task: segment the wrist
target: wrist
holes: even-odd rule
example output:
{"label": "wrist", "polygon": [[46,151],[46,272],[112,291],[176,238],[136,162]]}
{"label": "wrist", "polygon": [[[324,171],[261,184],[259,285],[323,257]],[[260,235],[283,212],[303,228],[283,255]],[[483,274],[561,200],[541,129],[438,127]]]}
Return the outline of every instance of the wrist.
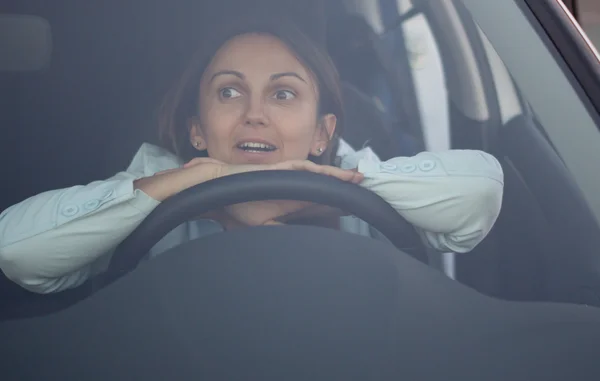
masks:
{"label": "wrist", "polygon": [[207,172],[206,167],[198,166],[187,168],[178,168],[156,173],[155,175],[141,178],[134,181],[134,189],[138,189],[150,196],[158,201],[162,201],[184,190],[193,186],[209,180],[215,177],[215,173]]}
{"label": "wrist", "polygon": [[161,202],[182,190],[183,189],[177,189],[177,183],[167,174],[157,174],[155,175],[141,178],[134,180],[133,184],[134,190],[139,190],[156,200]]}

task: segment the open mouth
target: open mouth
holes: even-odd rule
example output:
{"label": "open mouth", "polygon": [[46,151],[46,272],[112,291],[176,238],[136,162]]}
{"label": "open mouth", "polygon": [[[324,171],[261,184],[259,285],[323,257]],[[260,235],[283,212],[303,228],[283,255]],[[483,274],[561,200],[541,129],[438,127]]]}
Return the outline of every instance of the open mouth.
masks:
{"label": "open mouth", "polygon": [[268,144],[264,143],[250,142],[243,142],[245,143],[241,143],[236,147],[246,152],[253,153],[261,153],[272,152],[278,149],[276,148],[278,147]]}

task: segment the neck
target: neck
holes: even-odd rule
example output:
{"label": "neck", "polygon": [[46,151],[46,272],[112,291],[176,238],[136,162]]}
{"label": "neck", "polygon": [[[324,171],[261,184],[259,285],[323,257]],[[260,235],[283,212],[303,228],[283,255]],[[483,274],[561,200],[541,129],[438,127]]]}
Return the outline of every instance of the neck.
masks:
{"label": "neck", "polygon": [[[285,223],[280,221],[272,220],[266,222],[261,226],[290,225],[313,226],[323,227],[336,230],[340,230],[340,221],[339,216],[316,216],[314,217],[303,217],[287,220]],[[240,222],[223,211],[212,211],[200,217],[203,218],[210,219],[218,222],[224,229],[226,231],[249,227],[249,226]]]}

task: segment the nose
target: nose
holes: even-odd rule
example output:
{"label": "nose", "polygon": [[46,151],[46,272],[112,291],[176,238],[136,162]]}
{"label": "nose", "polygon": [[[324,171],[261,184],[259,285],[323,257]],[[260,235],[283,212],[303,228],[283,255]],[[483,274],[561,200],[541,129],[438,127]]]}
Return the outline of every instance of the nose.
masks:
{"label": "nose", "polygon": [[246,112],[244,123],[245,125],[255,127],[266,126],[269,122],[268,118],[265,112],[265,107],[264,103],[262,99],[251,99],[248,105]]}

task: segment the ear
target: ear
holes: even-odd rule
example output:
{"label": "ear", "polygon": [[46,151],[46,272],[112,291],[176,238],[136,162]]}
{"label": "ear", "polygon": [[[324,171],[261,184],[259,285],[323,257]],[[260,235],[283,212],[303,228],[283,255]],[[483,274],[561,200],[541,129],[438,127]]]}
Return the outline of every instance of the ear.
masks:
{"label": "ear", "polygon": [[337,117],[333,114],[326,114],[319,121],[311,149],[311,154],[314,156],[320,156],[328,147],[330,141],[333,138],[337,122]]}
{"label": "ear", "polygon": [[196,149],[200,151],[207,149],[205,140],[202,132],[201,125],[199,117],[192,117],[188,119],[188,123],[189,137],[191,145]]}

